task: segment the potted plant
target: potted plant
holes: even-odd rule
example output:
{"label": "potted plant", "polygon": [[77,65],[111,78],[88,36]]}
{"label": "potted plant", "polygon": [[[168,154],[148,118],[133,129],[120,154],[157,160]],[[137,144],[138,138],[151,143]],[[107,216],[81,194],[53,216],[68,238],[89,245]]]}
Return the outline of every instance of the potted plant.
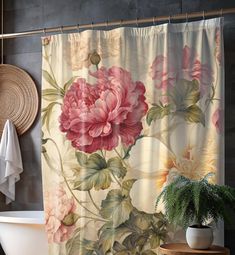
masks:
{"label": "potted plant", "polygon": [[168,185],[164,188],[158,197],[156,203],[157,207],[160,201],[164,203],[166,217],[170,223],[176,226],[180,226],[186,229],[187,227],[186,235],[186,239],[189,246],[194,249],[206,249],[210,247],[213,241],[213,233],[211,228],[206,224],[213,220],[216,224],[220,218],[221,219],[230,222],[231,212],[235,210],[235,190],[231,187],[208,183],[208,179],[214,174],[210,173],[200,180],[191,180],[183,176],[178,176]]}

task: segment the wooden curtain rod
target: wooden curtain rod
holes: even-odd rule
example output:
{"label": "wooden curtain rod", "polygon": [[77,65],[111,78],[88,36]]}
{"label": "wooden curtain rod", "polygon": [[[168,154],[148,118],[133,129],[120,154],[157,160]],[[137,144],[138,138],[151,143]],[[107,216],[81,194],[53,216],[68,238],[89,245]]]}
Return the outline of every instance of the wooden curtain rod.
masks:
{"label": "wooden curtain rod", "polygon": [[105,22],[86,24],[80,24],[69,26],[53,27],[27,31],[14,33],[2,34],[0,39],[5,39],[21,37],[30,36],[49,33],[60,32],[62,33],[66,31],[70,31],[75,30],[79,31],[79,29],[91,29],[95,28],[115,26],[132,25],[136,25],[140,24],[151,23],[155,24],[158,22],[166,21],[170,22],[172,20],[179,20],[183,19],[187,20],[191,18],[202,18],[204,19],[205,17],[218,16],[216,15],[222,16],[226,14],[235,14],[235,8],[229,8],[225,9],[208,11],[196,12],[191,13],[177,14],[165,16],[161,16],[148,18],[143,18],[139,19],[137,18],[133,20],[122,20],[109,22]]}

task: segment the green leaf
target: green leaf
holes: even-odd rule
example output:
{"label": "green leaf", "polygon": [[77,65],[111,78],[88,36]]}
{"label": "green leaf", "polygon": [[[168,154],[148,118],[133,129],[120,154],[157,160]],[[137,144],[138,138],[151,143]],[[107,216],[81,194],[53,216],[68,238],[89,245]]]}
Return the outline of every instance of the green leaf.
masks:
{"label": "green leaf", "polygon": [[75,76],[73,77],[64,84],[63,88],[65,92],[66,93],[71,84],[75,81],[76,78],[78,78],[78,76]]}
{"label": "green leaf", "polygon": [[42,70],[42,74],[44,79],[53,87],[56,89],[60,89],[60,88],[57,83],[54,79],[46,70]]}
{"label": "green leaf", "polygon": [[86,164],[86,167],[92,169],[100,170],[106,168],[107,166],[105,159],[97,153],[95,153],[91,155],[88,160]]}
{"label": "green leaf", "polygon": [[66,215],[62,222],[63,224],[67,226],[71,226],[75,224],[79,218],[79,215],[78,215],[74,213],[68,213],[70,214]]}
{"label": "green leaf", "polygon": [[123,245],[117,241],[115,241],[113,246],[113,250],[116,251],[115,255],[125,255],[129,254],[127,248]]}
{"label": "green leaf", "polygon": [[113,175],[119,178],[123,178],[126,174],[126,169],[119,158],[110,158],[107,163],[103,157],[96,153],[92,154],[89,158],[84,154],[80,152],[76,152],[76,156],[79,163],[82,168],[79,173],[76,177],[75,182],[74,189],[85,191],[91,190],[93,187],[97,190],[109,188],[111,184]]}
{"label": "green leaf", "polygon": [[103,218],[111,220],[113,222],[113,226],[116,227],[123,223],[124,222],[129,219],[129,216],[133,208],[130,197],[125,195],[123,195],[122,190],[114,189],[109,191],[105,199],[103,201],[102,199],[100,214],[101,214]]}
{"label": "green leaf", "polygon": [[123,159],[128,159],[130,156],[130,152],[133,146],[135,146],[135,145],[137,141],[138,140],[146,136],[142,135],[141,135],[137,137],[134,143],[135,144],[133,144],[130,146],[126,148],[124,146],[124,154]]}
{"label": "green leaf", "polygon": [[66,244],[66,254],[69,255],[78,255],[78,251],[79,251],[79,255],[93,255],[95,250],[96,252],[98,249],[98,247],[97,242],[92,241],[90,240],[84,239],[79,235],[78,235],[73,238],[70,239]]}
{"label": "green leaf", "polygon": [[143,255],[157,255],[157,253],[156,253],[151,250],[147,250],[142,253],[140,254]]}
{"label": "green leaf", "polygon": [[211,88],[212,88],[211,100],[213,100],[215,95],[215,88],[212,84]]}
{"label": "green leaf", "polygon": [[199,101],[200,97],[199,85],[198,81],[194,80],[193,81],[183,80],[179,80],[172,90],[170,92],[170,96],[174,103],[175,103],[177,110],[181,110],[186,108],[197,103]]}
{"label": "green leaf", "polygon": [[49,104],[48,105],[48,106],[42,109],[42,125],[46,125],[47,130],[50,131],[50,126],[49,128],[50,120],[53,108],[56,105],[61,105],[61,104],[57,102],[53,102]]}
{"label": "green leaf", "polygon": [[83,167],[79,172],[78,176],[76,176],[74,188],[75,189],[83,191],[87,191],[92,189],[94,186],[95,190],[106,189],[110,186],[111,182],[111,178],[109,170],[107,169],[107,165],[105,159],[100,156],[99,154],[95,153],[90,156],[86,163],[87,164],[84,164],[85,158],[85,156],[80,156],[83,154],[76,154],[80,157],[77,157]]}
{"label": "green leaf", "polygon": [[48,140],[48,138],[44,139],[41,139],[42,143],[42,144],[46,144]]}
{"label": "green leaf", "polygon": [[126,174],[127,170],[126,169],[123,165],[121,160],[119,159],[121,158],[115,157],[114,158],[110,158],[107,163],[107,167],[113,174],[119,178],[124,178]]}
{"label": "green leaf", "polygon": [[124,251],[119,251],[114,254],[116,255],[130,255],[134,254],[130,251],[126,249],[122,250]]}
{"label": "green leaf", "polygon": [[120,240],[121,237],[127,233],[131,232],[130,231],[128,228],[121,226],[117,228],[113,228],[113,224],[112,221],[110,225],[110,223],[106,224],[102,228],[99,240],[99,244],[100,244],[104,253],[104,254],[112,248],[116,240]]}
{"label": "green leaf", "polygon": [[150,243],[151,249],[156,249],[160,244],[160,237],[158,235],[154,234],[150,237]]}
{"label": "green leaf", "polygon": [[139,229],[144,230],[149,229],[150,225],[151,225],[152,215],[146,214],[148,213],[140,212],[134,217],[134,222],[133,222]]}
{"label": "green leaf", "polygon": [[149,109],[148,113],[147,114],[146,120],[148,125],[151,125],[151,122],[157,120],[157,119],[161,119],[165,116],[169,115],[170,113],[170,105],[162,106],[156,105]]}
{"label": "green leaf", "polygon": [[184,116],[185,120],[190,122],[197,123],[201,123],[204,127],[205,125],[205,116],[201,109],[196,105],[192,105],[188,107],[185,112]]}
{"label": "green leaf", "polygon": [[137,180],[138,179],[127,179],[129,180],[125,180],[122,184],[122,195],[127,196],[128,196],[133,185]]}
{"label": "green leaf", "polygon": [[60,90],[56,89],[45,89],[43,90],[42,91],[42,96],[44,100],[51,101],[55,101],[61,98],[63,98],[64,94],[62,92],[60,88]]}
{"label": "green leaf", "polygon": [[214,100],[218,100],[214,98],[215,96],[215,88],[212,84],[211,89],[212,90],[208,97],[205,101],[205,105],[212,103],[213,103]]}
{"label": "green leaf", "polygon": [[86,154],[81,152],[75,152],[75,155],[80,166],[86,166],[86,165],[88,158]]}
{"label": "green leaf", "polygon": [[133,247],[140,247],[140,250],[142,250],[143,246],[146,244],[148,237],[147,235],[143,235],[142,233],[132,233],[126,237],[123,242],[123,246],[124,245],[129,249],[133,249]]}

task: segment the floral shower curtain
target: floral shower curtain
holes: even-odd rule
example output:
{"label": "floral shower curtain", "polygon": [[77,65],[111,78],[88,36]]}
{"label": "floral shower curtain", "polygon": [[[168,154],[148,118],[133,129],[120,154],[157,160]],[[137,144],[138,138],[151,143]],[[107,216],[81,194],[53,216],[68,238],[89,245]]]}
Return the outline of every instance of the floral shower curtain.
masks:
{"label": "floral shower curtain", "polygon": [[218,18],[209,20],[178,24],[166,24],[142,28],[120,28],[109,31],[99,31],[91,30],[80,33],[62,34],[42,38],[43,49],[42,128],[43,132],[42,143],[42,158],[45,213],[50,255],[96,255],[115,254],[120,255],[133,254],[150,255],[155,254],[160,243],[169,238],[177,239],[168,225],[160,208],[156,212],[155,205],[156,197],[164,186],[176,175],[181,174],[194,179],[199,179],[209,172],[215,172],[214,182],[223,182],[223,109],[224,79],[222,29],[222,20]]}

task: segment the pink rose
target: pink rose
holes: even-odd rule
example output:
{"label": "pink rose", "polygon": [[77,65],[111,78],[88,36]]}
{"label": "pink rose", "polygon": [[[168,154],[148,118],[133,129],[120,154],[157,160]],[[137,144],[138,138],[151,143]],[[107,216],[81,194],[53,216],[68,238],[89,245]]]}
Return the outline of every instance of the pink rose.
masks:
{"label": "pink rose", "polygon": [[219,108],[217,108],[213,114],[212,117],[212,122],[216,128],[217,133],[221,133],[223,130],[223,111]]}
{"label": "pink rose", "polygon": [[134,144],[135,140],[139,135],[142,129],[141,119],[146,114],[148,107],[145,101],[145,86],[139,81],[136,82],[132,81],[131,74],[127,71],[118,67],[113,67],[109,69],[102,67],[98,71],[89,74],[98,79],[94,85],[87,83],[85,79],[80,78],[72,84],[65,96],[60,117],[60,128],[62,132],[66,132],[66,136],[72,142],[72,146],[84,152],[91,153],[100,149],[111,150],[117,146],[120,138],[122,143],[127,146]]}
{"label": "pink rose", "polygon": [[212,85],[213,79],[213,72],[209,65],[205,64],[202,64],[197,55],[192,49],[187,46],[185,46],[182,51],[182,59],[177,59],[175,53],[169,54],[169,57],[167,58],[162,55],[158,55],[153,62],[151,68],[150,75],[155,82],[156,88],[161,89],[165,91],[170,87],[174,86],[177,80],[182,79],[191,80],[189,81],[195,80],[199,81],[201,94],[204,95],[208,87]]}
{"label": "pink rose", "polygon": [[45,214],[46,226],[46,230],[48,238],[48,242],[53,242],[58,243],[63,242],[69,239],[74,231],[75,229],[75,225],[72,225],[68,226],[63,224],[63,219],[64,221],[65,217],[74,212],[76,208],[75,202],[73,198],[68,198],[65,192],[62,187],[63,186],[59,186],[45,193],[44,200]]}

